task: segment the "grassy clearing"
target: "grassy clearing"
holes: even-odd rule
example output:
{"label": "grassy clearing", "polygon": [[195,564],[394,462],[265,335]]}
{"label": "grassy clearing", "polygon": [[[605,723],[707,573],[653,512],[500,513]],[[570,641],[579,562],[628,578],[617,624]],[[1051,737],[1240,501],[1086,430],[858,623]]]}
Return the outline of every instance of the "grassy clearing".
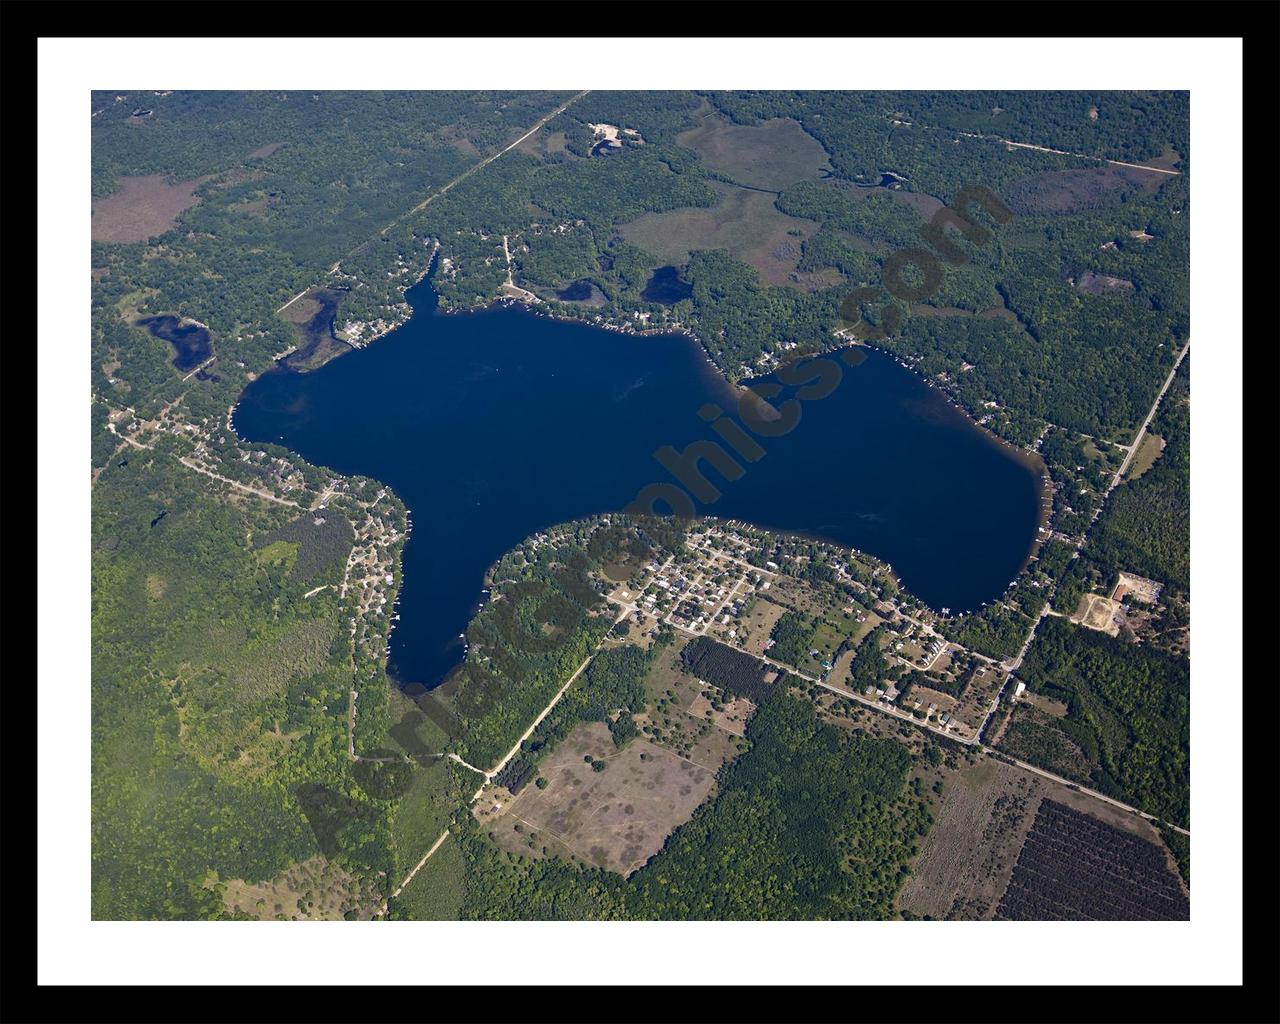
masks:
{"label": "grassy clearing", "polygon": [[618,228],[624,238],[668,264],[678,265],[687,261],[692,250],[722,249],[756,269],[768,284],[800,286],[792,278],[801,255],[803,242],[818,229],[817,222],[785,215],[776,208],[772,194],[742,189],[720,183],[712,183],[721,199],[713,208],[685,207],[658,214],[646,214]]}
{"label": "grassy clearing", "polygon": [[799,180],[819,178],[821,170],[829,168],[826,151],[818,141],[804,131],[798,122],[788,118],[775,118],[754,126],[737,125],[714,114],[706,116],[701,125],[677,135],[676,143],[696,150],[706,167],[727,176],[736,182],[753,187],[780,190]]}
{"label": "grassy clearing", "polygon": [[754,598],[741,616],[743,625],[738,631],[738,635],[743,641],[744,649],[755,656],[765,654],[765,645],[769,640],[778,621],[787,611],[786,607],[764,598]]}
{"label": "grassy clearing", "polygon": [[1163,452],[1166,445],[1165,439],[1157,435],[1146,432],[1143,436],[1140,446],[1135,454],[1128,471],[1125,480],[1133,480],[1139,478],[1151,468]]}
{"label": "grassy clearing", "polygon": [[1167,180],[1167,176],[1158,172],[1110,165],[1094,168],[1082,168],[1038,173],[1013,183],[1007,188],[1006,201],[1015,214],[1056,214],[1080,212],[1113,201],[1116,194],[1124,190],[1138,189],[1145,195],[1154,194]]}
{"label": "grassy clearing", "polygon": [[264,920],[367,920],[376,914],[382,900],[373,879],[359,879],[322,856],[318,855],[293,866],[275,878],[254,885],[237,878],[222,883],[223,905],[229,913],[241,919]]}
{"label": "grassy clearing", "polygon": [[283,549],[278,546],[284,544],[293,549],[294,553],[289,563],[288,580],[293,583],[306,584],[308,588],[321,581],[336,584],[341,580],[343,570],[354,540],[354,533],[348,520],[339,513],[327,509],[320,514],[307,513],[278,529],[255,538],[260,564],[268,564]]}
{"label": "grassy clearing", "polygon": [[1039,802],[1042,786],[1035,775],[986,759],[957,771],[941,770],[942,800],[935,812],[935,823],[925,839],[899,899],[899,906],[909,914],[936,919],[989,919],[1004,890]]}
{"label": "grassy clearing", "polygon": [[650,707],[654,707],[668,689],[678,690],[682,685],[686,685],[690,677],[681,670],[680,653],[685,645],[682,641],[670,645],[658,653],[650,667],[645,680],[646,699]]}
{"label": "grassy clearing", "polygon": [[545,157],[560,154],[571,155],[567,145],[567,137],[565,131],[553,131],[545,126],[543,129],[524,140],[516,147],[516,151],[538,157]]}
{"label": "grassy clearing", "polygon": [[291,571],[296,561],[299,549],[298,544],[285,541],[277,541],[255,551],[255,555],[260,565],[284,565],[287,571]]}

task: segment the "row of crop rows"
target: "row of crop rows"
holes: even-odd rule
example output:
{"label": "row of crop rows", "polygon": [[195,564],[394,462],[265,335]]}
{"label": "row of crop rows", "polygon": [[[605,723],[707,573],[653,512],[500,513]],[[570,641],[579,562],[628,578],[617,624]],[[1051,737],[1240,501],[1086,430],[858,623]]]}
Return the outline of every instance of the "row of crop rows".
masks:
{"label": "row of crop rows", "polygon": [[1015,920],[1080,919],[1103,920],[1186,920],[1189,916],[1189,902],[1168,866],[1164,852],[1153,843],[1048,799],[1042,801],[1035,823],[1028,834],[1008,886],[997,909],[996,918]]}

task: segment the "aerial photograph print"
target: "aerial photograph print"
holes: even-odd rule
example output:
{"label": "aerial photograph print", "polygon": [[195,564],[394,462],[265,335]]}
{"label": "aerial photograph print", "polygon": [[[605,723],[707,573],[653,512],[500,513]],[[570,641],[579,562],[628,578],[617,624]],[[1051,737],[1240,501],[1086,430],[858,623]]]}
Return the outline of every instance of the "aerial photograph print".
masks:
{"label": "aerial photograph print", "polygon": [[106,90],[84,98],[91,133],[92,919],[289,921],[632,920],[1186,921],[1190,914],[1190,93],[1183,91]]}
{"label": "aerial photograph print", "polygon": [[92,916],[104,920],[696,919],[1186,920],[1190,912],[1190,575],[1189,98],[1187,92],[146,91],[92,93]]}

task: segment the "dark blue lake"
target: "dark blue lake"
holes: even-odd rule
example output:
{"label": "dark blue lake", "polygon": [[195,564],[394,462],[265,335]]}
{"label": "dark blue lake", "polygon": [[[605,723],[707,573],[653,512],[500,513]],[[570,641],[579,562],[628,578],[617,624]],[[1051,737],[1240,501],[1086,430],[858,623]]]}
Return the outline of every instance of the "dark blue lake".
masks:
{"label": "dark blue lake", "polygon": [[[246,440],[279,442],[314,463],[387,482],[413,511],[397,625],[392,635],[390,669],[398,679],[436,686],[463,655],[459,636],[479,598],[487,566],[530,534],[558,522],[624,508],[645,485],[674,480],[653,452],[716,437],[698,411],[711,402],[734,414],[739,396],[715,371],[696,342],[682,335],[628,336],[504,307],[468,314],[439,314],[429,281],[408,292],[415,316],[396,332],[307,374],[277,368],[249,385],[235,411],[235,428]],[[1030,554],[1039,521],[1040,476],[1032,462],[986,435],[925,382],[887,357],[870,351],[827,397],[797,402],[802,419],[786,436],[755,438],[765,453],[735,482],[705,470],[723,495],[697,511],[816,536],[878,556],[892,564],[905,586],[934,608],[971,609],[1000,595]],[[786,386],[769,400],[779,408],[798,389]]]}
{"label": "dark blue lake", "polygon": [[205,362],[213,352],[209,332],[203,325],[183,322],[179,317],[165,314],[140,318],[134,322],[136,326],[145,327],[153,336],[169,342],[174,347],[173,367],[183,372],[191,370]]}

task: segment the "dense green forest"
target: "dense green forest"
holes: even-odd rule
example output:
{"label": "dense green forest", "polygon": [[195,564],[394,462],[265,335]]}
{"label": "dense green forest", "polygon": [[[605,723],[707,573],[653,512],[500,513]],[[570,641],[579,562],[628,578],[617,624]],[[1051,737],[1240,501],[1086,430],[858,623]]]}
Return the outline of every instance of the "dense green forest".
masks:
{"label": "dense green forest", "polygon": [[1089,556],[1110,570],[1134,572],[1160,580],[1181,591],[1190,592],[1190,401],[1189,390],[1190,356],[1186,357],[1165,397],[1150,430],[1167,443],[1153,466],[1141,476],[1118,486],[1100,519],[1086,549]]}
{"label": "dense green forest", "polygon": [[1084,592],[1099,592],[1114,585],[1120,572],[1137,573],[1165,584],[1164,599],[1180,605],[1190,597],[1190,356],[1186,357],[1147,432],[1163,439],[1166,444],[1153,465],[1143,475],[1122,481],[1112,493],[1077,560],[1071,562],[1063,574],[1054,597],[1054,608],[1068,614],[1075,611]]}
{"label": "dense green forest", "polygon": [[1063,718],[1024,713],[1020,705],[1000,745],[1010,753],[1093,785],[1100,791],[1186,828],[1189,821],[1190,751],[1189,664],[1186,659],[1069,623],[1057,617],[1043,620],[1019,674],[1030,689],[1068,704]]}
{"label": "dense green forest", "polygon": [[92,543],[93,916],[112,919],[218,916],[220,904],[206,879],[262,881],[319,851],[319,842],[298,795],[298,786],[317,786],[357,805],[369,827],[344,838],[344,860],[370,868],[391,866],[385,807],[368,799],[350,773],[345,748],[345,709],[351,669],[337,626],[337,601],[325,592],[306,602],[286,560],[261,559],[245,535],[269,535],[287,524],[288,510],[224,502],[201,487],[197,478],[168,455],[128,451],[104,470],[94,489]]}
{"label": "dense green forest", "polygon": [[1173,854],[1184,883],[1190,887],[1190,837],[1164,825],[1161,829],[1161,835],[1169,849]]}
{"label": "dense green forest", "polygon": [[815,619],[800,612],[788,609],[777,622],[772,633],[773,645],[769,651],[769,656],[797,667],[808,661],[809,642],[817,623]]}
{"label": "dense green forest", "polygon": [[839,111],[841,124],[863,125],[867,120],[890,127],[945,128],[1119,160],[1141,162],[1155,158],[1171,146],[1186,164],[1189,158],[1189,118],[1190,96],[1188,92],[986,91],[885,91],[850,93],[762,92],[712,93],[717,107],[742,124],[770,117],[808,117],[815,122],[831,116],[833,106]]}
{"label": "dense green forest", "polygon": [[897,669],[890,671],[888,662],[883,653],[882,644],[887,630],[881,625],[870,631],[858,646],[851,669],[849,684],[855,692],[861,693],[869,687],[875,687],[884,680],[892,678],[896,679],[901,670]]}

